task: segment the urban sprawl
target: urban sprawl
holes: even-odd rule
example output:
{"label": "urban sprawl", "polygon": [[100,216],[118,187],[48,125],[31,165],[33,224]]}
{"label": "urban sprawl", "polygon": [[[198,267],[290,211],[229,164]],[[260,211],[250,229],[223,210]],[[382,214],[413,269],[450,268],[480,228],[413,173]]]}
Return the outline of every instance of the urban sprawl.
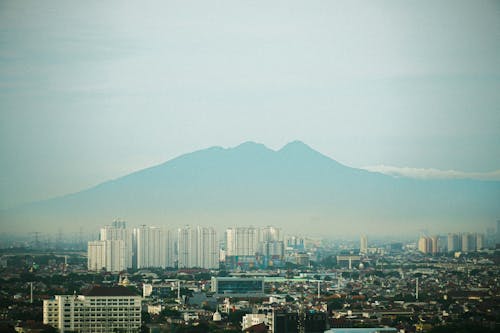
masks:
{"label": "urban sprawl", "polygon": [[500,220],[496,229],[483,233],[459,232],[442,235],[430,235],[424,232],[410,239],[377,238],[362,234],[356,240],[324,239],[285,234],[282,229],[271,226],[228,227],[222,235],[211,226],[189,226],[173,229],[142,225],[130,229],[124,221],[116,221],[100,229],[98,239],[71,241],[59,235],[54,242],[41,242],[38,232],[29,240],[2,241],[0,261],[0,332],[271,332],[275,333],[314,332],[322,333],[417,332],[498,332],[500,328],[500,248]]}

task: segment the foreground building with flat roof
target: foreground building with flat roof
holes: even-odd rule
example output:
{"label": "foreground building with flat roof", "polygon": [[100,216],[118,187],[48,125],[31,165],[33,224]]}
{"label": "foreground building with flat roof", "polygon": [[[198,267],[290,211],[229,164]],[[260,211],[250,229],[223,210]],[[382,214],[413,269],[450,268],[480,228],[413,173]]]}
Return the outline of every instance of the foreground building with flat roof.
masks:
{"label": "foreground building with flat roof", "polygon": [[69,332],[136,332],[140,330],[141,324],[141,297],[126,287],[95,287],[84,295],[56,295],[52,300],[44,300],[43,305],[43,323],[58,329],[60,333]]}

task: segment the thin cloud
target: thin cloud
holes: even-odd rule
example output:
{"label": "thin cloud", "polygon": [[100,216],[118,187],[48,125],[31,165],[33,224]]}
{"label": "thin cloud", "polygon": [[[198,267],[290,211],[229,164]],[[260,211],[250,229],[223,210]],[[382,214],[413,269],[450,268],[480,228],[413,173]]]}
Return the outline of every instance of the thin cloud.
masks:
{"label": "thin cloud", "polygon": [[443,170],[431,168],[422,168],[400,167],[381,165],[377,165],[373,166],[367,166],[362,168],[372,172],[376,172],[397,177],[404,177],[420,179],[465,179],[488,180],[500,180],[500,170],[497,170],[489,172],[468,172],[453,170]]}

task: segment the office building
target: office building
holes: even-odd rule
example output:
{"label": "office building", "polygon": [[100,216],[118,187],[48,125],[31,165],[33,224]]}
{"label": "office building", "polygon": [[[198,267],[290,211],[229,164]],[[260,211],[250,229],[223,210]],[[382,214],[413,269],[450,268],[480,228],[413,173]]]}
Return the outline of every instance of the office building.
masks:
{"label": "office building", "polygon": [[95,287],[87,293],[83,295],[57,295],[52,299],[43,301],[43,323],[52,326],[62,333],[67,332],[79,332],[83,333],[92,332],[139,332],[141,325],[141,298],[126,287]]}
{"label": "office building", "polygon": [[218,297],[264,297],[264,278],[247,278],[225,277],[212,277],[211,282],[211,291]]}

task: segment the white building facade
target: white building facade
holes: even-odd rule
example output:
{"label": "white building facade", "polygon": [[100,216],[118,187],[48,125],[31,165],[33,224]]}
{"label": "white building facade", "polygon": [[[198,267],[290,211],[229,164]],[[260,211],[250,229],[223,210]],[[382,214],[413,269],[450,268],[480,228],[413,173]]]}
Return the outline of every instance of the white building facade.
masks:
{"label": "white building facade", "polygon": [[226,230],[226,256],[254,256],[259,249],[259,229],[254,227],[231,227]]}
{"label": "white building facade", "polygon": [[98,241],[88,241],[88,271],[99,271],[103,269],[110,272],[119,272],[126,269],[125,244],[124,240],[102,240]]}
{"label": "white building facade", "polygon": [[62,333],[67,332],[79,332],[83,333],[90,332],[139,332],[141,325],[141,297],[124,287],[95,287],[86,295],[56,295],[52,300],[44,300],[43,305],[43,323],[50,325],[57,329]]}
{"label": "white building facade", "polygon": [[134,229],[134,240],[136,252],[136,265],[138,269],[143,268],[160,267],[162,268],[174,266],[174,242],[172,234],[169,230],[162,228],[143,225]]}
{"label": "white building facade", "polygon": [[124,263],[126,268],[133,268],[133,255],[134,255],[132,230],[126,227],[126,222],[122,221],[115,221],[110,225],[106,226],[100,229],[100,240],[124,240]]}
{"label": "white building facade", "polygon": [[186,226],[178,229],[178,268],[187,268],[198,267],[208,269],[215,269],[219,268],[219,254],[217,234],[214,228],[210,227],[194,227]]}

